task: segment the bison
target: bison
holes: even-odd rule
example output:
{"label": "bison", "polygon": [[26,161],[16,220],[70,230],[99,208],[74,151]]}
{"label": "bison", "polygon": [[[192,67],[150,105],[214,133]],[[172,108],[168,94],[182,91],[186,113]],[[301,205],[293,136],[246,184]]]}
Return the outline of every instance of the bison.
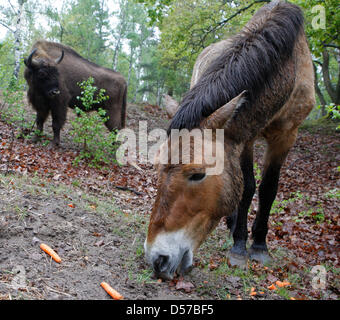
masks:
{"label": "bison", "polygon": [[29,87],[27,94],[29,101],[37,113],[36,119],[37,129],[43,133],[43,126],[50,112],[52,117],[52,125],[54,136],[51,146],[58,146],[60,143],[60,131],[66,121],[67,111],[67,107],[73,108],[77,107],[84,109],[80,101],[76,98],[81,95],[81,90],[78,83],[88,79],[90,77],[94,78],[94,85],[98,88],[102,88],[106,90],[105,94],[110,98],[99,104],[95,105],[94,110],[101,108],[105,110],[108,120],[104,123],[110,131],[123,128],[125,126],[127,91],[127,85],[123,76],[119,73],[109,69],[100,66],[84,58],[71,48],[59,43],[44,41],[37,41],[33,46],[30,55],[24,61],[26,66],[24,75]]}

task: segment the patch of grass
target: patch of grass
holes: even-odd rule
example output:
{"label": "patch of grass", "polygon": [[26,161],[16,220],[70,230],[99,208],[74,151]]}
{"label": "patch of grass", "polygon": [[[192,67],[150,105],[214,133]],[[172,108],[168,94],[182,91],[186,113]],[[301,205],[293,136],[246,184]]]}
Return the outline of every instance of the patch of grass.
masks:
{"label": "patch of grass", "polygon": [[255,175],[255,179],[257,183],[257,188],[259,183],[259,182],[261,179],[261,168],[260,170],[259,166],[257,162],[254,162],[254,169]]}
{"label": "patch of grass", "polygon": [[299,212],[297,216],[292,217],[293,221],[297,223],[302,221],[306,218],[310,218],[314,220],[316,224],[324,222],[325,218],[325,214],[322,208],[310,208],[310,209],[303,211]]}
{"label": "patch of grass", "polygon": [[340,189],[338,188],[334,188],[336,189],[332,189],[325,193],[324,195],[326,199],[338,199],[339,201],[340,197]]}
{"label": "patch of grass", "polygon": [[152,280],[153,271],[150,269],[143,269],[145,270],[140,270],[136,275],[135,277],[137,282],[140,283],[154,283],[158,281],[153,279]]}
{"label": "patch of grass", "polygon": [[312,134],[316,133],[321,132],[328,135],[334,135],[334,133],[339,132],[336,127],[339,125],[339,121],[338,121],[324,117],[319,119],[313,120],[305,120],[301,126],[300,125],[300,130],[305,130]]}

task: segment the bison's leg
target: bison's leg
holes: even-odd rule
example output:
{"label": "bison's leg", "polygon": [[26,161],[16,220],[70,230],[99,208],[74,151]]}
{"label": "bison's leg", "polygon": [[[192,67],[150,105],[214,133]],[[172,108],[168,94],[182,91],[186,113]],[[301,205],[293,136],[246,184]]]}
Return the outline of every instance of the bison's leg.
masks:
{"label": "bison's leg", "polygon": [[235,221],[233,221],[234,227],[233,236],[234,244],[229,254],[229,261],[231,265],[244,266],[246,265],[247,259],[246,243],[248,235],[247,226],[247,218],[248,210],[255,192],[256,185],[254,176],[253,167],[253,142],[246,145],[241,156],[241,168],[243,173],[244,187],[242,198],[238,208],[237,213],[234,217]]}
{"label": "bison's leg", "polygon": [[64,124],[66,120],[67,109],[66,105],[60,105],[62,106],[52,107],[52,125],[54,136],[52,143],[52,147],[61,145],[60,144],[60,131]]}
{"label": "bison's leg", "polygon": [[297,135],[297,130],[290,131],[292,132],[282,134],[278,137],[274,137],[267,139],[268,145],[265,157],[264,169],[262,175],[262,180],[259,189],[259,206],[255,221],[252,227],[252,234],[253,242],[249,252],[250,258],[264,263],[268,262],[271,260],[266,243],[266,237],[268,230],[268,221],[272,205],[277,193],[280,170],[290,149],[294,143]]}
{"label": "bison's leg", "polygon": [[112,131],[116,129],[121,129],[121,107],[116,105],[114,105],[110,110],[106,110],[107,112],[107,116],[110,118],[105,122],[105,126],[109,129],[107,130]]}
{"label": "bison's leg", "polygon": [[45,108],[43,109],[39,109],[37,112],[36,120],[37,128],[38,133],[36,133],[33,139],[36,143],[39,140],[43,132],[43,127],[46,120],[49,114],[49,109]]}

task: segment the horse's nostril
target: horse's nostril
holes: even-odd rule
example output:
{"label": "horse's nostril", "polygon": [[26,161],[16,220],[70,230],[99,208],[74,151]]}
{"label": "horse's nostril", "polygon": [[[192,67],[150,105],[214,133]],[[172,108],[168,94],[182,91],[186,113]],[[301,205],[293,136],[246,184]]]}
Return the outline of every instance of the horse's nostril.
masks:
{"label": "horse's nostril", "polygon": [[156,273],[159,273],[164,271],[163,269],[165,265],[166,265],[169,260],[169,256],[167,255],[159,255],[157,259],[154,261],[153,266]]}

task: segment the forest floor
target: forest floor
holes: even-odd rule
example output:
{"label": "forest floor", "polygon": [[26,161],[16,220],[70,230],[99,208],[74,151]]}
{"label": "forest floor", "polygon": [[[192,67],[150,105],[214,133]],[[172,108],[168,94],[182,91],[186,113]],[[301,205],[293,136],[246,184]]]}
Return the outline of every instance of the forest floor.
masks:
{"label": "forest floor", "polygon": [[[339,255],[339,231],[340,183],[337,168],[340,164],[340,137],[338,133],[321,130],[300,130],[299,137],[282,170],[277,198],[274,203],[269,223],[268,246],[274,261],[266,267],[250,261],[246,270],[229,267],[227,256],[232,243],[224,218],[195,255],[193,271],[181,278],[166,282],[155,279],[149,266],[145,263],[143,245],[146,234],[149,216],[156,193],[156,175],[152,165],[140,164],[142,171],[130,166],[113,165],[108,169],[94,169],[81,162],[76,168],[72,163],[80,149],[68,138],[69,121],[62,131],[62,147],[52,150],[42,143],[34,144],[27,140],[13,138],[13,128],[4,122],[0,123],[0,299],[111,299],[100,286],[101,281],[106,281],[127,299],[320,299],[335,300],[340,298]],[[168,121],[164,111],[156,107],[129,104],[127,126],[138,131],[138,120],[147,120],[149,130],[157,127],[166,129]],[[259,184],[265,144],[260,140],[255,147],[255,176]],[[41,241],[54,248],[63,260],[59,265],[38,248]],[[257,199],[255,194],[250,211],[248,227],[250,236],[251,225],[256,213]],[[271,285],[284,280],[289,282],[289,286],[269,290]],[[324,283],[321,274],[317,275],[315,265],[326,269]],[[46,132],[51,138],[50,117],[46,123]],[[26,111],[33,115],[29,107]]]}

